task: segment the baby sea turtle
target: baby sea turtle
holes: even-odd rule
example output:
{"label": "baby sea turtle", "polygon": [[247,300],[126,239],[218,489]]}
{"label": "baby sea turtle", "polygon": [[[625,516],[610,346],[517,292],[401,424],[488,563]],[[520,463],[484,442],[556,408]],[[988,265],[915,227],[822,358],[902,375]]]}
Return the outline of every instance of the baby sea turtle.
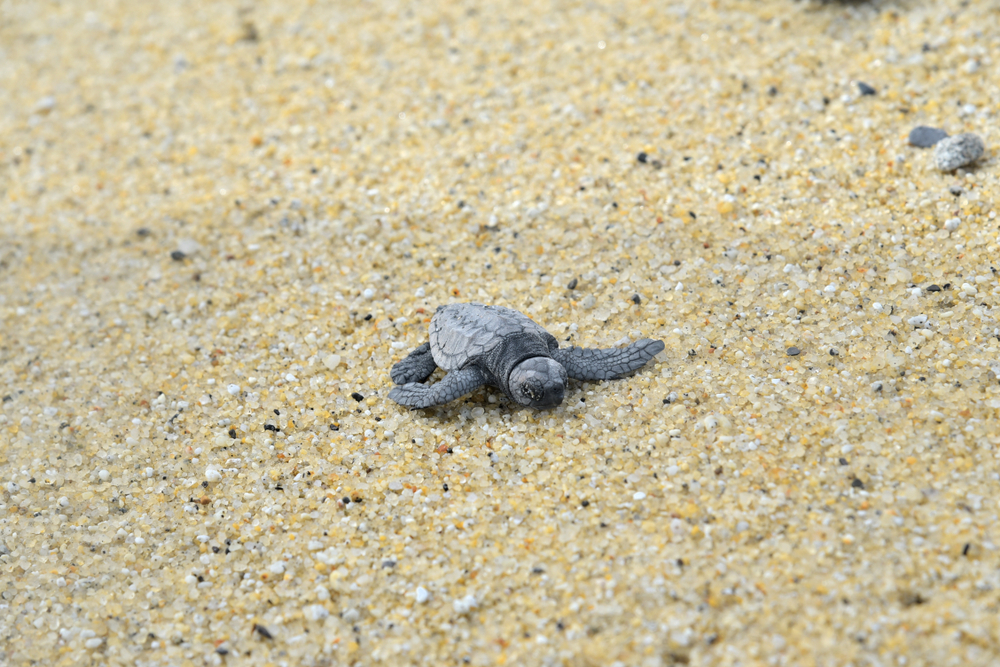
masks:
{"label": "baby sea turtle", "polygon": [[[392,367],[391,378],[398,385],[390,391],[389,398],[402,405],[413,408],[423,408],[445,404],[484,385],[496,386],[519,405],[537,408],[555,407],[562,402],[568,377],[580,380],[606,380],[618,378],[643,366],[665,347],[662,341],[643,339],[625,347],[608,349],[560,348],[556,338],[520,312],[504,307],[467,303],[439,306],[430,322],[430,342],[420,346]],[[432,385],[423,384],[438,366],[449,372],[442,380]]]}

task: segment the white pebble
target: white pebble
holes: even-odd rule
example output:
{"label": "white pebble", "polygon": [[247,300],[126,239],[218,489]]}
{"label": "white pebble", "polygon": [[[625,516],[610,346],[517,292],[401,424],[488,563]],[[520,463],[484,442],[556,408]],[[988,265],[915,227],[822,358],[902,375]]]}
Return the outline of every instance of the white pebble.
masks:
{"label": "white pebble", "polygon": [[394,349],[402,349],[406,347],[406,343],[401,341],[395,341],[391,343],[391,348]]}
{"label": "white pebble", "polygon": [[104,482],[108,481],[111,477],[109,471],[105,470],[99,470],[98,475],[99,479]]}
{"label": "white pebble", "polygon": [[201,543],[206,543],[210,541],[210,537],[207,535],[200,535],[195,538]]}
{"label": "white pebble", "polygon": [[463,598],[453,600],[453,607],[456,613],[461,614],[465,614],[478,606],[478,602],[473,595],[469,594]]}
{"label": "white pebble", "polygon": [[286,382],[296,382],[297,380],[296,376],[290,373],[284,377],[284,378]]}
{"label": "white pebble", "polygon": [[221,473],[217,469],[213,468],[208,468],[205,473],[205,477],[208,482],[219,482],[222,478]]}
{"label": "white pebble", "polygon": [[978,292],[977,288],[969,283],[963,283],[961,290],[962,291],[970,295],[974,295]]}
{"label": "white pebble", "polygon": [[101,646],[104,642],[103,638],[94,637],[86,640],[84,645],[88,649],[95,649]]}
{"label": "white pebble", "polygon": [[882,312],[883,308],[882,304],[878,302],[872,303],[872,307],[875,312]]}
{"label": "white pebble", "polygon": [[944,223],[944,227],[949,231],[953,231],[957,230],[961,222],[960,218],[955,217],[948,220]]}
{"label": "white pebble", "polygon": [[824,292],[829,295],[832,295],[836,293],[837,289],[837,285],[835,284],[829,284],[824,288]]}
{"label": "white pebble", "polygon": [[365,299],[370,299],[374,297],[375,293],[374,289],[368,288],[363,291],[363,295]]}
{"label": "white pebble", "polygon": [[286,568],[284,562],[279,561],[270,565],[268,569],[270,573],[277,575],[283,574]]}
{"label": "white pebble", "polygon": [[918,328],[922,328],[926,326],[928,321],[928,317],[923,314],[909,318],[907,321],[910,325]]}
{"label": "white pebble", "polygon": [[49,113],[54,107],[56,102],[54,97],[50,96],[45,96],[37,102],[34,108],[35,113]]}
{"label": "white pebble", "polygon": [[200,251],[201,247],[199,243],[193,239],[189,238],[183,238],[178,241],[177,245],[177,249],[184,253],[186,255],[192,255]]}
{"label": "white pebble", "polygon": [[419,298],[421,298],[425,296],[425,291],[423,287],[419,287],[415,292],[415,296]]}
{"label": "white pebble", "polygon": [[13,494],[18,491],[20,487],[16,483],[11,481],[7,483],[6,487],[7,493]]}
{"label": "white pebble", "polygon": [[240,391],[240,385],[236,384],[229,384],[227,387],[227,391],[232,395],[238,395]]}
{"label": "white pebble", "polygon": [[67,496],[61,496],[57,501],[60,506],[64,508],[69,506],[70,502]]}
{"label": "white pebble", "polygon": [[633,494],[633,499],[638,501],[646,498],[646,493],[640,491]]}
{"label": "white pebble", "polygon": [[341,361],[341,356],[334,354],[329,354],[324,357],[323,362],[324,366],[329,370],[333,370],[340,365]]}
{"label": "white pebble", "polygon": [[328,589],[322,585],[318,585],[314,590],[314,592],[318,600],[325,601],[330,599],[330,594]]}
{"label": "white pebble", "polygon": [[422,604],[426,602],[430,599],[430,593],[424,587],[418,586],[415,591],[415,598],[416,602]]}
{"label": "white pebble", "polygon": [[309,605],[303,608],[303,614],[308,621],[319,621],[329,617],[329,611],[323,605],[317,604]]}

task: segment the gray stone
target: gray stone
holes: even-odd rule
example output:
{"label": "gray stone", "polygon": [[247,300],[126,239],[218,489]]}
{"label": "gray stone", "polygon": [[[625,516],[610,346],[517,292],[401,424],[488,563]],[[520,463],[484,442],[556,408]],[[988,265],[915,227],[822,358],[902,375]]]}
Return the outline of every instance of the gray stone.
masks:
{"label": "gray stone", "polygon": [[916,126],[909,134],[908,141],[910,145],[921,148],[926,148],[934,146],[934,145],[949,136],[944,130],[927,126]]}
{"label": "gray stone", "polygon": [[985,149],[984,143],[980,137],[970,132],[941,140],[935,146],[934,159],[938,169],[945,172],[949,172],[968,165],[982,156]]}

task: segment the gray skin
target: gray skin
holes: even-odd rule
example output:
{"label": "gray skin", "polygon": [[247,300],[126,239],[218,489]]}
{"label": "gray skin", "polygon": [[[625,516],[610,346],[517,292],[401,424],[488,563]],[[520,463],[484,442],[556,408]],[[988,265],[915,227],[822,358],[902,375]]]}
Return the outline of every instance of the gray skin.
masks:
{"label": "gray skin", "polygon": [[[589,349],[575,347],[561,348],[553,336],[523,314],[505,307],[467,303],[440,306],[430,322],[430,342],[423,344],[393,366],[390,377],[398,385],[390,391],[389,398],[402,405],[415,409],[443,405],[486,385],[500,388],[509,399],[522,406],[537,408],[556,407],[562,402],[568,378],[591,381],[616,379],[640,368],[665,348],[662,341],[643,339],[623,348]],[[449,372],[442,380],[432,385],[423,384],[438,366]]]}

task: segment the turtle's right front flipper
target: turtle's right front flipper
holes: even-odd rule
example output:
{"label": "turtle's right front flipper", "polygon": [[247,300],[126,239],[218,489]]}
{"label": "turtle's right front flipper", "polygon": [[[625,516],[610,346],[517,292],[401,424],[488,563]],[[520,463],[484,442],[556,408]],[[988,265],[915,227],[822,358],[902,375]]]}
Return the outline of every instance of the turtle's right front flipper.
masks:
{"label": "turtle's right front flipper", "polygon": [[565,368],[569,377],[580,380],[611,380],[622,376],[643,366],[665,347],[661,340],[643,339],[623,348],[593,349],[574,347],[555,349],[551,356]]}
{"label": "turtle's right front flipper", "polygon": [[415,349],[405,358],[394,365],[390,372],[392,380],[399,385],[411,383],[423,383],[428,379],[437,367],[432,355],[429,342],[424,344]]}
{"label": "turtle's right front flipper", "polygon": [[413,383],[404,384],[393,388],[389,393],[389,398],[401,405],[416,409],[430,407],[447,403],[473,391],[486,383],[487,378],[481,371],[473,367],[450,372],[439,382],[432,385]]}

